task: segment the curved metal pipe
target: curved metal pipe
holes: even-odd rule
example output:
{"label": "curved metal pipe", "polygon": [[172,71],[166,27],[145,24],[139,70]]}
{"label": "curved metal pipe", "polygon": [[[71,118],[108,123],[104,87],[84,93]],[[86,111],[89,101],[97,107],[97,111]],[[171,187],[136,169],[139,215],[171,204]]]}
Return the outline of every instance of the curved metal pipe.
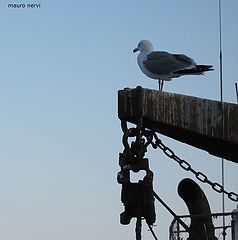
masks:
{"label": "curved metal pipe", "polygon": [[[193,179],[185,178],[179,183],[178,188],[178,193],[180,197],[184,200],[188,208],[191,218],[190,230],[200,237],[201,240],[213,240],[217,239],[215,236],[215,232],[213,222],[212,224],[212,219],[210,207],[207,199],[204,193],[197,183],[192,180]],[[189,240],[195,239],[191,236],[189,236]]]}

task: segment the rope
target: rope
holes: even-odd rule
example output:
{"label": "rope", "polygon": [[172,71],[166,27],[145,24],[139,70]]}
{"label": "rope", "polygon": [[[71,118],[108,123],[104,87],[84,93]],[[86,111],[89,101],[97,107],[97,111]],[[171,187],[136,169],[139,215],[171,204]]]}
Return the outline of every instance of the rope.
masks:
{"label": "rope", "polygon": [[153,230],[152,226],[147,223],[148,226],[150,231],[153,236],[155,240],[159,240],[158,239],[156,235]]}

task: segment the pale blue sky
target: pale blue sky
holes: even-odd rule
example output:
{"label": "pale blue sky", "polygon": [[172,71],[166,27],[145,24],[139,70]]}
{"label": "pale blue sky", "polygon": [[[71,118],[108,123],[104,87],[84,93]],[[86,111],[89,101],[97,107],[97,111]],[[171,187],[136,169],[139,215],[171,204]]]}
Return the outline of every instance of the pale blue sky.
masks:
{"label": "pale blue sky", "polygon": [[[149,39],[157,49],[178,53],[184,53],[192,57],[200,64],[213,64],[216,70],[203,76],[192,76],[180,78],[165,84],[165,91],[219,100],[219,60],[218,1],[159,0],[155,1],[98,1],[94,0],[86,1],[71,0],[67,1],[45,0],[29,3],[41,3],[41,9],[9,9],[7,6],[10,1],[2,0],[0,4],[0,67],[0,114],[0,238],[6,240],[59,240],[134,239],[134,222],[128,226],[119,225],[119,214],[124,210],[120,200],[120,186],[116,181],[116,175],[119,170],[118,161],[118,153],[122,151],[120,122],[117,116],[117,91],[126,87],[134,88],[139,85],[147,88],[158,89],[158,84],[141,73],[136,62],[136,54],[131,53],[140,39]],[[234,84],[237,80],[238,72],[237,62],[238,50],[238,4],[237,0],[223,2],[224,101],[236,102]],[[190,174],[185,172],[159,152],[150,149],[149,154],[151,168],[155,174],[155,189],[177,214],[187,214],[186,206],[178,196],[176,190],[179,181],[185,177],[194,177]],[[167,138],[163,137],[165,144],[169,145],[183,158],[188,160],[194,168],[207,174],[211,180],[221,182],[220,159],[211,156],[207,153]],[[168,239],[168,228],[172,218],[160,205],[156,204],[157,219],[155,231],[161,239]],[[226,161],[226,189],[237,192],[237,166]],[[221,196],[202,184],[201,185],[210,200],[213,212],[221,212]],[[236,204],[227,199],[226,206],[228,211],[234,209]],[[144,225],[144,239],[153,239]],[[20,3],[24,1],[14,1]]]}

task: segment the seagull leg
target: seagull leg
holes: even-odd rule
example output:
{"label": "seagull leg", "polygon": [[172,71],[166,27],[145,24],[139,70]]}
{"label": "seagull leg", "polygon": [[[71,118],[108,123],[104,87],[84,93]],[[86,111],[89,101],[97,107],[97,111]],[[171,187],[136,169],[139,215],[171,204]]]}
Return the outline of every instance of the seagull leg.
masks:
{"label": "seagull leg", "polygon": [[159,91],[162,91],[164,83],[165,82],[161,79],[158,79],[159,89]]}
{"label": "seagull leg", "polygon": [[158,79],[159,88],[159,92],[161,89],[161,81],[162,80]]}
{"label": "seagull leg", "polygon": [[164,82],[164,80],[161,80],[161,92],[163,90]]}

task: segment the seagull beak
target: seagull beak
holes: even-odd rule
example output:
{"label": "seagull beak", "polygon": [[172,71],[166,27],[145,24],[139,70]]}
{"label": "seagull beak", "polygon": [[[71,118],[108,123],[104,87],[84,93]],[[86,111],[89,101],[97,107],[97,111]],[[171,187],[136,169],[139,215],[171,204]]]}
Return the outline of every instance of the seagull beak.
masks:
{"label": "seagull beak", "polygon": [[140,50],[137,48],[136,47],[133,51],[134,54],[136,52]]}

